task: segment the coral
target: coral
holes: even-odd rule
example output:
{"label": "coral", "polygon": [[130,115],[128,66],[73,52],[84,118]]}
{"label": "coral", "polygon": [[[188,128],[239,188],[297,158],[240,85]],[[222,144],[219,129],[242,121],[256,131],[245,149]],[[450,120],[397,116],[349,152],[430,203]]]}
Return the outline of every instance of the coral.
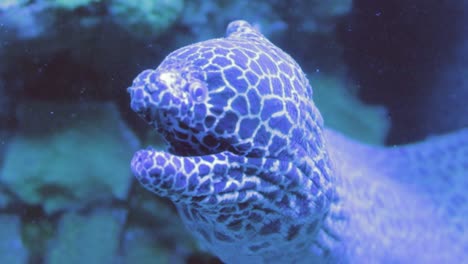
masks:
{"label": "coral", "polygon": [[48,33],[48,30],[51,30],[51,26],[53,18],[44,14],[48,9],[46,4],[42,3],[26,4],[26,2],[19,2],[11,5],[7,5],[0,9],[0,23],[5,39],[12,39],[27,40],[42,37],[42,34]]}
{"label": "coral", "polygon": [[324,118],[326,126],[342,132],[351,137],[367,143],[384,145],[385,140],[390,126],[390,122],[386,115],[385,107],[367,105],[362,102],[352,93],[346,87],[344,77],[336,76],[326,76],[322,74],[315,74],[311,81],[314,91],[314,99]]}
{"label": "coral", "polygon": [[27,0],[4,0],[0,2],[0,12],[4,10],[6,10],[12,8],[19,7],[26,4],[27,2]]}
{"label": "coral", "polygon": [[153,38],[158,36],[173,24],[181,13],[184,6],[184,0],[138,0],[134,1],[120,0],[115,0],[110,3],[109,9],[110,13],[113,17],[114,21],[121,26],[137,36],[144,38]]}
{"label": "coral", "polygon": [[10,215],[0,215],[0,263],[27,263],[27,259],[28,253],[21,239],[20,228],[20,219],[18,216]]}
{"label": "coral", "polygon": [[73,10],[77,8],[86,6],[92,4],[92,3],[102,1],[100,0],[49,0],[53,6],[67,10]]}
{"label": "coral", "polygon": [[285,14],[291,20],[301,22],[296,25],[298,30],[311,33],[329,33],[334,31],[339,18],[342,17],[350,12],[352,7],[352,0],[333,0],[329,1],[313,0],[311,1],[294,1],[294,7],[290,8],[286,8],[282,5],[291,5],[291,2],[277,1],[276,6],[286,11]]}
{"label": "coral", "polygon": [[1,181],[5,184],[23,200],[34,205],[42,204],[47,212],[51,212],[72,207],[85,205],[90,202],[115,197],[121,199],[126,198],[131,179],[129,175],[128,161],[131,157],[131,153],[139,143],[133,134],[122,121],[114,105],[110,103],[91,103],[75,105],[70,104],[30,102],[19,107],[17,117],[20,124],[20,132],[12,139],[7,151],[4,166],[1,172]]}
{"label": "coral", "polygon": [[119,244],[119,237],[125,222],[126,215],[126,211],[117,209],[101,209],[86,215],[82,215],[75,213],[69,213],[63,216],[59,224],[57,236],[51,244],[50,250],[46,256],[46,263],[52,264],[71,263],[69,264],[92,263],[116,263],[116,254]]}
{"label": "coral", "polygon": [[71,11],[77,8],[86,6],[96,2],[100,2],[102,0],[41,0],[37,1],[19,0],[3,0],[0,4],[0,10],[11,10],[12,8],[23,7],[29,8],[38,5],[50,8],[57,8]]}
{"label": "coral", "polygon": [[280,17],[271,4],[266,1],[234,1],[218,0],[210,1],[197,0],[193,1],[187,1],[179,23],[190,29],[191,36],[179,36],[179,42],[185,44],[189,41],[199,41],[216,36],[219,32],[223,31],[225,27],[230,21],[241,18],[252,22],[252,24],[259,28],[267,37],[284,31],[287,27],[285,23]]}

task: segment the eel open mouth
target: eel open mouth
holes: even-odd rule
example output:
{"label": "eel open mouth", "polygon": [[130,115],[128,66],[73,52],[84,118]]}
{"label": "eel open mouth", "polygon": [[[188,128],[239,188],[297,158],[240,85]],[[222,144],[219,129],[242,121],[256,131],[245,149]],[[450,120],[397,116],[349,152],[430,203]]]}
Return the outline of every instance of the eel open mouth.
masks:
{"label": "eel open mouth", "polygon": [[[219,153],[201,156],[179,156],[149,148],[144,150],[137,151],[132,159],[131,166],[134,174],[142,185],[147,189],[161,196],[166,197],[177,203],[184,203],[209,208],[231,204],[254,203],[258,201],[269,201],[273,204],[278,204],[277,209],[295,208],[295,214],[300,215],[308,213],[313,209],[310,205],[298,206],[295,200],[312,198],[315,209],[321,209],[324,205],[325,199],[313,199],[320,197],[320,186],[290,162],[267,158],[253,158],[236,155],[227,151]],[[301,199],[289,199],[295,197]],[[289,198],[286,202],[285,197]]]}

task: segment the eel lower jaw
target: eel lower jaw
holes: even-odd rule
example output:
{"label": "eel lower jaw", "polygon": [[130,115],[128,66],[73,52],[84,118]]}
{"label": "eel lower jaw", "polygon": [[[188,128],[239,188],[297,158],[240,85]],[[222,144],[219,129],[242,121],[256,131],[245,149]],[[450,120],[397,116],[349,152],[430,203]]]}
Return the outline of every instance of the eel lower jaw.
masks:
{"label": "eel lower jaw", "polygon": [[266,158],[253,158],[236,155],[227,151],[208,155],[194,156],[180,156],[149,148],[136,152],[131,163],[133,173],[144,187],[157,195],[171,199],[175,203],[189,204],[195,208],[202,208],[209,211],[215,211],[227,207],[245,205],[263,207],[267,204],[273,205],[263,209],[290,217],[302,217],[313,214],[323,214],[328,206],[328,200],[324,194],[318,190],[317,184],[290,162]]}
{"label": "eel lower jaw", "polygon": [[[131,168],[133,173],[139,182],[148,190],[160,196],[169,198],[174,202],[180,202],[194,204],[214,205],[230,201],[234,203],[240,202],[236,198],[241,198],[248,195],[236,195],[237,190],[224,189],[220,190],[220,183],[215,180],[216,176],[214,171],[210,171],[208,166],[211,160],[224,155],[220,153],[206,155],[182,156],[148,147],[149,148],[137,151],[131,161]],[[227,166],[229,160],[224,160],[222,163]]]}

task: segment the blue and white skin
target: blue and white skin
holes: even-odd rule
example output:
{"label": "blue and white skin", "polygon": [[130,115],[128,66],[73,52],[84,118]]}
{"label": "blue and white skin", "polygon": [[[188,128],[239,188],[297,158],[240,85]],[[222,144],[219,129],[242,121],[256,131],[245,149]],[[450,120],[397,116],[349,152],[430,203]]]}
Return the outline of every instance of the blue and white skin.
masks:
{"label": "blue and white skin", "polygon": [[128,89],[131,97],[131,108],[163,135],[169,146],[166,152],[150,148],[136,152],[131,163],[132,172],[144,187],[157,195],[171,199],[175,204],[184,223],[202,247],[228,263],[468,263],[468,129],[405,146],[387,148],[367,146],[330,130],[324,129],[322,117],[313,100],[313,90],[300,67],[290,56],[274,45],[246,21],[233,21],[228,26],[225,38],[213,39],[187,46],[172,52],[155,70],[146,70],[139,74]]}

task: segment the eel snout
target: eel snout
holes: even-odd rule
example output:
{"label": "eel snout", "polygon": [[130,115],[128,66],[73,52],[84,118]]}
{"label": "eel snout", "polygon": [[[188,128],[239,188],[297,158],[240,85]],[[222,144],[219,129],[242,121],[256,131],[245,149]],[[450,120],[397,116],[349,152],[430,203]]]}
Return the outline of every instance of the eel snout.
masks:
{"label": "eel snout", "polygon": [[180,72],[174,70],[170,71],[157,69],[155,70],[145,70],[138,75],[134,80],[132,84],[127,90],[131,98],[131,108],[149,124],[157,128],[167,125],[169,119],[175,119],[185,115],[188,110],[190,102],[188,93],[184,90],[187,85],[187,81],[182,77]]}

